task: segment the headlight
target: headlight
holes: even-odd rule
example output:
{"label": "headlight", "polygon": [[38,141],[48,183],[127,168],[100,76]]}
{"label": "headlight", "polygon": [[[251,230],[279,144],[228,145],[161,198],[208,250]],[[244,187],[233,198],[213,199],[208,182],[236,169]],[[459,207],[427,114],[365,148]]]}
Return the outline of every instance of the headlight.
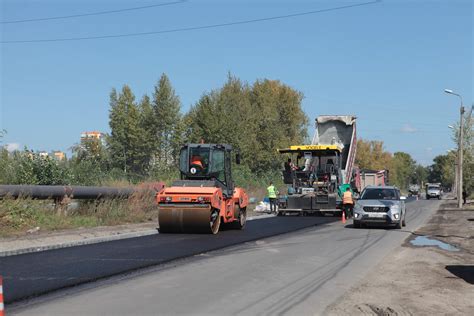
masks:
{"label": "headlight", "polygon": [[354,213],[354,218],[359,218],[360,214],[358,213]]}
{"label": "headlight", "polygon": [[394,218],[397,219],[399,219],[399,214],[397,213],[398,214],[394,214]]}

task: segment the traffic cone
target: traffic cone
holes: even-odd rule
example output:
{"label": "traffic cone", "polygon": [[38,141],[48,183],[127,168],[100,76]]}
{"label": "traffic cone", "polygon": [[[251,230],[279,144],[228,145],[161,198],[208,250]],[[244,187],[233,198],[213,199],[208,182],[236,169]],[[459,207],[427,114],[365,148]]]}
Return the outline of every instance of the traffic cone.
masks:
{"label": "traffic cone", "polygon": [[0,316],[4,316],[4,308],[3,291],[3,281],[1,275],[0,278]]}
{"label": "traffic cone", "polygon": [[346,223],[345,211],[342,211],[342,223]]}

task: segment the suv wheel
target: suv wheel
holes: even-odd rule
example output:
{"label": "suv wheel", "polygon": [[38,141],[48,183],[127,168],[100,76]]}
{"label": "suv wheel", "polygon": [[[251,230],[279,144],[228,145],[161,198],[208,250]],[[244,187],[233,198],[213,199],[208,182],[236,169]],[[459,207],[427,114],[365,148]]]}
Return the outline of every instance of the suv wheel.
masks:
{"label": "suv wheel", "polygon": [[402,220],[401,220],[396,224],[395,228],[397,229],[401,229],[402,227]]}

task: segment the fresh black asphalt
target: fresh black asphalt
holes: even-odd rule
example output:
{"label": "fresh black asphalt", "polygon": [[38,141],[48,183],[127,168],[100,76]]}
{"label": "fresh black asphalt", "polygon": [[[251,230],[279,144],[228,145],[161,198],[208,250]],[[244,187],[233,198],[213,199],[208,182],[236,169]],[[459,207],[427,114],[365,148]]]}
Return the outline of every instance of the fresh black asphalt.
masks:
{"label": "fresh black asphalt", "polygon": [[3,288],[5,304],[64,288],[168,262],[172,260],[186,257],[246,242],[289,232],[313,226],[320,225],[339,220],[337,217],[303,217],[289,216],[287,217],[275,217],[249,221],[244,231],[234,230],[224,230],[215,235],[181,234],[160,234],[101,243],[0,258],[0,275],[4,278]]}

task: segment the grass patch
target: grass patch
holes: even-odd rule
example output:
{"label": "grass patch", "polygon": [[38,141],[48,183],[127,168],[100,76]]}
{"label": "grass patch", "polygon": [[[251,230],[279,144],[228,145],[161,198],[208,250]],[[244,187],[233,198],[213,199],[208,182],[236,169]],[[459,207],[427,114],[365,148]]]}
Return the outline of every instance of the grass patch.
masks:
{"label": "grass patch", "polygon": [[101,226],[108,226],[132,223],[137,223],[155,220],[157,216],[157,209],[153,192],[148,191],[134,194],[127,199],[105,199],[90,201],[79,201],[79,207],[68,210],[58,210],[51,200],[35,200],[27,197],[15,199],[10,197],[0,200],[0,237],[5,237],[18,236],[26,234],[28,230],[40,227],[40,231],[51,231],[78,228],[83,228]]}

